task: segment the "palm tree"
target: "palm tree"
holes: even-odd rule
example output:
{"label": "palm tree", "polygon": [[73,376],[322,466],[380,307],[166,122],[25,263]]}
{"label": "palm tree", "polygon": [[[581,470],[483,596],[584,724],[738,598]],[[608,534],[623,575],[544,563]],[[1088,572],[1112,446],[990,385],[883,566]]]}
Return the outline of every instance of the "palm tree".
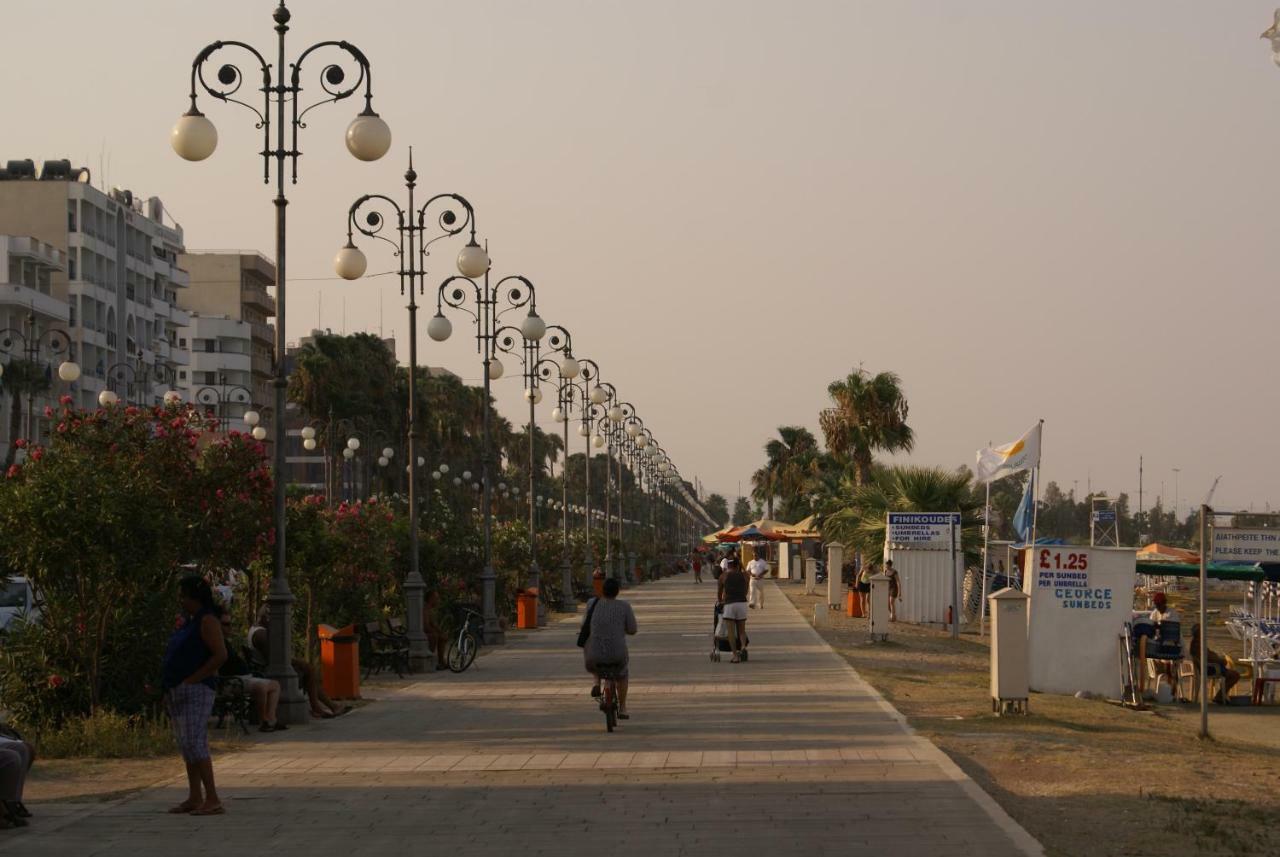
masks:
{"label": "palm tree", "polygon": [[15,359],[5,366],[3,375],[0,379],[11,398],[9,436],[10,440],[4,463],[5,469],[13,465],[16,457],[16,442],[23,434],[23,396],[30,397],[46,392],[51,387],[51,381],[47,371],[31,361],[23,359]]}
{"label": "palm tree", "polygon": [[817,474],[818,450],[816,439],[808,429],[801,426],[779,426],[779,437],[770,440],[765,446],[766,464],[752,475],[752,498],[766,505],[768,517],[773,519],[775,498],[781,498],[783,507],[793,509],[800,505],[797,500],[805,495]]}
{"label": "palm tree", "polygon": [[885,545],[888,512],[960,512],[962,516],[962,544],[967,553],[976,553],[981,545],[980,503],[971,489],[972,473],[966,468],[950,471],[935,467],[896,466],[873,469],[870,481],[864,485],[852,484],[847,475],[842,487],[846,502],[822,521],[823,540],[841,542],[867,556],[879,555]]}
{"label": "palm tree", "polygon": [[911,451],[914,445],[914,433],[907,423],[908,405],[899,376],[887,371],[872,376],[860,367],[844,379],[832,382],[827,389],[834,405],[820,413],[820,422],[829,452],[837,459],[849,462],[853,467],[857,485],[866,486],[871,482],[872,451],[896,452]]}

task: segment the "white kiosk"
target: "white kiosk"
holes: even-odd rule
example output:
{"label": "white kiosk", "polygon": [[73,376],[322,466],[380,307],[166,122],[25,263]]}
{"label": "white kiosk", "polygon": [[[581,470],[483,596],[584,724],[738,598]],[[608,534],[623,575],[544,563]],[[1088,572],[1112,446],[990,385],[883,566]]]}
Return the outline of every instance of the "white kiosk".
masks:
{"label": "white kiosk", "polygon": [[944,624],[950,619],[952,605],[957,601],[959,580],[963,573],[964,556],[959,544],[960,513],[891,513],[887,519],[885,558],[892,561],[900,579],[901,597],[898,618],[903,621],[919,624],[929,623]]}
{"label": "white kiosk", "polygon": [[1123,691],[1117,658],[1118,639],[1131,615],[1136,574],[1136,549],[1034,545],[1027,550],[1023,577],[1030,603],[1028,654],[1031,690],[1041,692],[1069,694],[1085,691],[1117,699]]}

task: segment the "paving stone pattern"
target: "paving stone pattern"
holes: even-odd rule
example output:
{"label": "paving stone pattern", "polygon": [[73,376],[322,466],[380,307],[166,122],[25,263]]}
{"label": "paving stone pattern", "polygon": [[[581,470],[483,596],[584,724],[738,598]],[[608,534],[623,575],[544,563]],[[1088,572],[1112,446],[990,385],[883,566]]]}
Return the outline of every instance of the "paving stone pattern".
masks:
{"label": "paving stone pattern", "polygon": [[365,690],[378,701],[340,720],[319,722],[264,738],[250,750],[214,760],[228,815],[196,819],[163,813],[185,795],[181,777],[123,800],[97,805],[59,803],[36,807],[38,824],[21,832],[0,833],[0,852],[27,855],[171,855],[184,853],[373,855],[397,857],[407,848],[436,855],[699,855],[991,855],[1040,854],[1041,848],[932,744],[910,733],[899,715],[821,640],[779,592],[770,593],[769,608],[750,613],[751,659],[741,665],[709,660],[714,586],[683,576],[625,591],[637,611],[640,633],[631,643],[632,716],[610,735],[589,695],[573,621],[510,636],[508,646],[484,653],[466,674],[434,673]]}

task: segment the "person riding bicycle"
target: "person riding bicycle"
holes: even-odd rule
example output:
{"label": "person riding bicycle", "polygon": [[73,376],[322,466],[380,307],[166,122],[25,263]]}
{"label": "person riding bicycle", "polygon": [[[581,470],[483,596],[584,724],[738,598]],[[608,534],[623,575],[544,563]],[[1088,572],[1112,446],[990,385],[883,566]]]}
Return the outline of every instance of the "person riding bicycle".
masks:
{"label": "person riding bicycle", "polygon": [[610,578],[603,583],[603,598],[592,598],[584,623],[589,622],[589,633],[584,650],[585,668],[596,678],[590,695],[598,698],[601,694],[599,667],[609,665],[614,667],[618,699],[618,719],[627,719],[628,659],[626,636],[637,634],[637,624],[634,612],[629,602],[617,600],[620,589],[619,580]]}

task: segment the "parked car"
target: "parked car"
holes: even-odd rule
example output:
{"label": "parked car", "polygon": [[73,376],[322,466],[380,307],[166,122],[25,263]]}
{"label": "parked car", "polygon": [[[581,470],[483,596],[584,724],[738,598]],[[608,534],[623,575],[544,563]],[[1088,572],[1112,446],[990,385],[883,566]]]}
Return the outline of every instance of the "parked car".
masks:
{"label": "parked car", "polygon": [[39,618],[40,611],[34,592],[27,578],[19,576],[18,577],[0,578],[0,631],[4,631],[20,616],[25,617],[29,622]]}

